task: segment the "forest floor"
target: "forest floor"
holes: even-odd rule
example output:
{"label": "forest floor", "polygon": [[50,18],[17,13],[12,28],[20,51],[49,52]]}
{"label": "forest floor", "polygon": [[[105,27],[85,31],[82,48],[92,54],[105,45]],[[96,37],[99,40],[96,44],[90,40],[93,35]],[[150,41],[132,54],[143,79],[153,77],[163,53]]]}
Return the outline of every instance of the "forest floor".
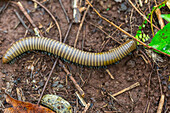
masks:
{"label": "forest floor", "polygon": [[[147,49],[142,46],[138,46],[138,48],[117,63],[108,66],[104,68],[92,68],[65,62],[61,60],[65,65],[74,78],[85,93],[84,99],[86,103],[90,103],[90,106],[86,113],[104,113],[121,112],[141,113],[145,112],[152,113],[156,113],[161,95],[161,94],[165,94],[165,103],[163,108],[163,112],[167,112],[170,101],[168,101],[170,86],[168,85],[168,81],[170,74],[170,59],[166,56],[158,54],[163,60],[162,62],[153,60],[146,52]],[[2,64],[2,58],[8,48],[15,42],[23,37],[34,36],[34,34],[25,29],[16,15],[15,12],[19,13],[30,30],[32,26],[15,3],[18,0],[14,0],[8,4],[6,8],[0,13],[0,86],[7,91],[10,95],[18,100],[17,89],[21,90],[26,101],[36,104],[38,101],[44,85],[52,68],[56,58],[37,52],[33,52],[25,55],[18,59],[12,64]],[[130,38],[102,19],[97,15],[91,7],[90,7],[86,15],[76,46],[76,48],[86,51],[94,52],[107,51],[120,45],[105,34],[103,31],[111,35],[118,41],[122,43]],[[115,2],[119,0],[94,0],[93,3],[94,8],[103,16],[117,25],[126,31],[135,36],[139,26],[143,23],[143,19],[130,4],[129,2],[122,0],[122,2]],[[81,112],[85,109],[79,102],[75,92],[78,91],[72,81],[67,76],[61,65],[58,62],[46,87],[44,94],[55,94],[60,96],[70,103],[74,112]],[[60,41],[59,32],[55,24],[50,16],[43,8],[38,6],[35,10],[35,4],[30,1],[24,0],[20,1],[31,17],[36,26],[39,28],[43,36]],[[44,1],[43,5],[54,15],[60,26],[62,34],[62,40],[64,40],[69,24],[58,0],[57,1],[51,0]],[[74,23],[71,28],[65,43],[73,47],[74,45],[80,23]],[[65,9],[71,21],[73,18],[73,10],[71,6],[72,4],[70,0],[62,0]],[[143,7],[137,6],[141,10],[147,15],[152,7],[155,5],[151,0],[148,4],[143,4]],[[108,94],[114,94],[136,83],[139,85],[125,92],[115,96],[116,100]],[[0,92],[0,111],[2,112],[6,106],[4,100],[4,94]],[[152,37],[152,34],[149,23],[143,31]],[[0,1],[0,8],[9,2]],[[154,24],[159,26],[156,18]],[[52,26],[49,30],[47,30],[52,22]],[[34,69],[30,71],[29,67],[34,67]],[[150,63],[146,63],[145,59],[151,62]],[[159,30],[156,29],[153,31],[157,32]],[[81,5],[85,5],[83,1]],[[131,1],[135,4],[137,2]],[[114,77],[112,78],[109,74],[110,74]],[[84,12],[82,12],[83,17]]]}

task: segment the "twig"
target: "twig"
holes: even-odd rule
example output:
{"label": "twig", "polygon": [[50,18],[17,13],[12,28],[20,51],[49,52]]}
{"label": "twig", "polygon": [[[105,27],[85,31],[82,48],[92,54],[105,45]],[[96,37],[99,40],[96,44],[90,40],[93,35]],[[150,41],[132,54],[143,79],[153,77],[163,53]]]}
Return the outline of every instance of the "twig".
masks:
{"label": "twig", "polygon": [[157,111],[157,113],[161,113],[162,111],[162,110],[164,103],[165,95],[161,95],[161,100],[160,98],[159,105]]}
{"label": "twig", "polygon": [[150,23],[151,21],[151,28],[153,37],[154,37],[153,24],[152,22],[153,18],[152,20],[153,16],[153,13],[157,8],[163,4],[165,4],[167,2],[165,1],[155,7],[151,12]]}
{"label": "twig", "polygon": [[[90,6],[89,4],[84,14],[79,27],[76,37],[74,45],[74,47],[76,47],[79,36],[80,32],[82,27],[87,13],[90,7]],[[93,1],[94,0],[90,1],[93,2]]]}
{"label": "twig", "polygon": [[71,23],[70,23],[67,31],[63,42],[65,42],[67,38],[69,33],[73,23],[71,20]]}
{"label": "twig", "polygon": [[68,23],[70,23],[70,21],[66,11],[63,5],[61,0],[59,0],[59,2],[63,10],[66,17]]}
{"label": "twig", "polygon": [[106,69],[106,71],[109,75],[112,80],[114,79],[114,77],[108,69]]}
{"label": "twig", "polygon": [[149,113],[150,103],[150,101],[149,101],[147,106],[146,113]]}
{"label": "twig", "polygon": [[152,49],[161,53],[169,57],[170,57],[170,55],[168,55],[168,54],[163,52],[148,45],[147,45],[141,41],[137,39],[132,35],[127,32],[116,25],[112,22],[107,19],[99,14],[99,13],[88,0],[86,0],[87,2],[93,9],[98,15],[100,17],[104,20],[111,24],[113,26],[120,30],[120,31],[124,33],[130,37],[131,37],[138,42],[144,46],[150,49]]}
{"label": "twig", "polygon": [[63,63],[59,60],[59,62],[62,66],[63,70],[67,73],[67,77],[68,75],[70,79],[71,79],[75,86],[77,90],[78,90],[82,97],[84,97],[85,94],[81,87],[80,87],[72,75],[67,69]]}
{"label": "twig", "polygon": [[149,59],[145,53],[141,50],[139,50],[145,57],[153,70],[153,67],[150,60]]}
{"label": "twig", "polygon": [[42,38],[42,35],[40,31],[38,29],[29,15],[26,11],[22,4],[20,3],[22,2],[16,2],[18,3],[11,1],[11,3],[16,4],[20,9],[28,20],[34,28],[35,35],[41,36]]}
{"label": "twig", "polygon": [[[161,16],[161,12],[159,8],[158,7],[155,11],[156,14],[160,25],[161,26],[161,30],[165,25],[164,22]],[[155,2],[156,7],[157,5],[156,0],[154,0]]]}
{"label": "twig", "polygon": [[62,42],[62,35],[61,30],[59,24],[55,18],[49,10],[39,2],[35,0],[31,0],[36,3],[46,10],[46,11],[51,17],[55,23],[58,29],[60,38],[60,42]]}
{"label": "twig", "polygon": [[43,88],[42,92],[38,101],[37,105],[39,105],[40,101],[41,101],[42,97],[47,85],[50,78],[57,63],[58,59],[58,57],[57,57],[54,63],[49,75],[47,80]]}
{"label": "twig", "polygon": [[161,95],[163,95],[162,87],[161,82],[159,71],[157,68],[157,75],[159,83]]}
{"label": "twig", "polygon": [[[110,38],[109,36],[111,36],[112,39],[115,40],[112,38],[113,34],[115,34],[116,33],[118,29],[117,28],[114,32],[113,31],[111,35],[108,36],[109,37],[109,39],[105,42],[101,50],[100,49],[100,53],[104,48],[106,44],[110,41]],[[122,24],[118,27],[120,27],[124,24]],[[120,42],[119,41],[119,43],[120,43]]]}
{"label": "twig", "polygon": [[80,94],[76,91],[75,93],[78,98],[83,106],[85,107],[87,104]]}
{"label": "twig", "polygon": [[79,0],[71,0],[73,1],[72,5],[73,11],[73,22],[76,23],[80,23],[81,14],[79,10],[78,4]]}
{"label": "twig", "polygon": [[8,4],[4,3],[3,5],[0,9],[0,13],[4,11],[8,6],[11,0],[10,0],[6,3]]}
{"label": "twig", "polygon": [[142,8],[143,6],[143,4],[141,0],[139,0],[139,3]]}
{"label": "twig", "polygon": [[17,2],[17,6],[18,5],[20,9],[26,17],[31,24],[34,28],[37,28],[33,21],[26,11],[21,3],[22,2]]}
{"label": "twig", "polygon": [[107,94],[112,97],[114,101],[115,101],[121,106],[125,109],[128,109],[126,107],[122,105],[123,104],[118,101],[120,100],[117,100],[114,96],[109,93]]}
{"label": "twig", "polygon": [[[88,23],[96,27],[100,30],[105,34],[107,35],[107,37],[111,38],[115,41],[120,44],[123,44],[121,43],[114,38],[103,30],[102,28],[90,22],[85,21]],[[116,28],[116,30],[117,30],[117,29]],[[116,31],[115,30],[115,32],[116,32]]]}
{"label": "twig", "polygon": [[137,82],[136,83],[130,86],[129,87],[122,90],[112,95],[114,97],[123,93],[134,88],[141,85],[139,84],[141,83]]}
{"label": "twig", "polygon": [[[133,1],[129,0],[129,2],[132,6],[144,19],[151,24],[152,22],[148,20],[146,16],[139,11],[132,2]],[[153,25],[155,28],[159,30],[159,28],[157,26]]]}
{"label": "twig", "polygon": [[84,109],[85,110],[81,112],[83,113],[86,113],[89,107],[90,107],[90,103],[86,104],[86,105]]}
{"label": "twig", "polygon": [[149,111],[150,103],[150,86],[151,78],[153,71],[153,69],[149,75],[148,87],[147,85],[148,89],[146,90],[148,90],[147,94],[148,92],[147,96],[148,95],[147,99],[147,103],[145,109],[144,108],[143,113],[147,113],[148,109]]}
{"label": "twig", "polygon": [[32,30],[28,28],[28,27],[25,23],[21,17],[18,13],[18,12],[14,10],[15,13],[18,18],[22,24],[29,32],[34,32]]}

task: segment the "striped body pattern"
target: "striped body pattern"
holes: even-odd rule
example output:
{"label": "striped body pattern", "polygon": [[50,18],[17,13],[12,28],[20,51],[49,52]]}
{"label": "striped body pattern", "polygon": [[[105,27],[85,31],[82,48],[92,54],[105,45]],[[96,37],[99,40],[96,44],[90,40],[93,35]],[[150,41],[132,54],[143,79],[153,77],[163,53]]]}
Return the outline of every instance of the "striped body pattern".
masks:
{"label": "striped body pattern", "polygon": [[90,66],[104,66],[112,64],[118,61],[124,57],[136,48],[136,42],[133,40],[129,40],[124,43],[118,47],[106,52],[97,53],[87,52],[77,49],[60,42],[49,38],[41,37],[28,37],[26,38],[20,39],[20,40],[16,42],[7,50],[2,59],[3,63],[7,63],[16,57],[27,51],[34,50],[38,50],[45,51],[51,53],[71,62],[76,63],[81,65]]}

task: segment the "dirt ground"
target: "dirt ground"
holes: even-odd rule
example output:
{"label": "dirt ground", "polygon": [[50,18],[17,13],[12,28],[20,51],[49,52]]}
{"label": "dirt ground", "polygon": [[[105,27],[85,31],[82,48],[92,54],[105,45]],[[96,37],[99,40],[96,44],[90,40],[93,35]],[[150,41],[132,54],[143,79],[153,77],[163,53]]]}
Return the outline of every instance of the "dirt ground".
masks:
{"label": "dirt ground", "polygon": [[[84,98],[87,103],[91,103],[87,113],[110,113],[115,112],[130,113],[143,113],[141,112],[155,113],[157,110],[161,94],[161,90],[165,97],[165,102],[163,108],[163,113],[168,113],[170,104],[168,91],[170,90],[170,86],[168,85],[168,81],[170,74],[170,59],[164,55],[159,55],[163,60],[163,62],[157,61],[157,65],[146,53],[145,48],[139,45],[137,49],[117,63],[104,68],[94,68],[84,67],[62,61],[68,68],[77,82],[81,87],[85,93],[85,97]],[[10,95],[18,100],[17,89],[21,89],[26,101],[33,103],[37,103],[45,83],[54,63],[55,58],[39,52],[33,52],[25,55],[18,59],[12,64],[2,64],[2,57],[6,50],[16,41],[26,36],[34,36],[34,34],[30,32],[26,33],[27,31],[20,22],[14,11],[17,11],[21,16],[26,24],[31,29],[33,28],[29,22],[24,16],[18,6],[13,3],[9,3],[5,10],[0,13],[0,87],[6,90]],[[130,38],[102,19],[90,8],[86,15],[84,23],[78,39],[77,48],[87,51],[95,52],[106,51],[120,45],[108,37],[101,30],[93,25],[98,25],[109,34],[114,34],[112,35],[118,42],[124,42]],[[118,25],[122,25],[121,28],[134,35],[138,29],[138,26],[142,24],[143,19],[131,6],[127,1],[115,2],[118,0],[94,0],[93,5],[101,15]],[[74,112],[82,112],[84,108],[75,94],[77,90],[71,80],[67,78],[65,73],[61,66],[60,66],[58,62],[47,86],[44,94],[55,94],[61,96],[71,104]],[[34,11],[34,3],[30,1],[26,1],[22,0],[21,2],[33,20],[35,24],[40,30],[45,37],[52,38],[59,41],[59,33],[57,27],[54,25],[48,33],[46,30],[53,21],[47,12],[43,8],[39,7]],[[63,40],[69,26],[58,0],[47,0],[44,6],[49,9],[56,18],[61,28]],[[71,30],[65,43],[73,47],[79,26],[79,24],[73,24]],[[65,9],[71,21],[73,13],[70,0],[62,0]],[[139,83],[140,85],[115,97],[117,101],[108,94],[113,94],[134,84],[135,83]],[[143,4],[144,6],[139,8],[146,14],[148,14],[150,8],[154,7],[154,2],[148,2],[151,4]],[[0,110],[2,113],[6,105],[3,93],[0,93]],[[144,31],[149,34],[151,34],[150,26],[149,23]],[[146,54],[151,64],[145,62],[144,54]],[[114,80],[108,75],[107,68],[113,76]],[[8,3],[0,1],[0,7]],[[34,70],[30,71],[27,67],[34,66]],[[156,18],[154,24],[159,26]],[[108,39],[109,39],[109,43],[105,44]],[[17,0],[13,1],[17,3]]]}

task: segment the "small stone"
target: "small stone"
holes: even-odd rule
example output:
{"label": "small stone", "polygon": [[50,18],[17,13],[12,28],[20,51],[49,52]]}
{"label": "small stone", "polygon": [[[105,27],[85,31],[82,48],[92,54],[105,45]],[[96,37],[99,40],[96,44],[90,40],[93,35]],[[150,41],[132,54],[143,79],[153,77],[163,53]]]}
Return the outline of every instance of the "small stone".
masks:
{"label": "small stone", "polygon": [[125,3],[122,3],[120,9],[118,10],[122,11],[126,11],[127,9],[127,5],[126,7]]}
{"label": "small stone", "polygon": [[54,111],[58,113],[72,113],[72,107],[69,102],[64,99],[61,97],[57,95],[53,95],[47,94],[46,96],[45,94],[41,100],[41,104],[48,107],[49,108],[50,108]]}
{"label": "small stone", "polygon": [[163,85],[167,85],[167,83],[164,79],[162,82]]}
{"label": "small stone", "polygon": [[105,86],[109,86],[109,82],[107,82],[106,81]]}
{"label": "small stone", "polygon": [[59,81],[55,81],[52,85],[52,87],[56,87],[59,83]]}
{"label": "small stone", "polygon": [[19,82],[16,80],[14,80],[13,83],[16,84]]}
{"label": "small stone", "polygon": [[44,82],[40,81],[38,84],[42,87],[43,85],[44,87]]}
{"label": "small stone", "polygon": [[60,84],[56,87],[58,88],[62,88],[65,87],[61,84]]}
{"label": "small stone", "polygon": [[32,83],[36,83],[36,80],[32,80]]}
{"label": "small stone", "polygon": [[133,82],[134,81],[133,77],[127,77],[126,81],[127,80],[129,82]]}
{"label": "small stone", "polygon": [[113,0],[116,2],[122,2],[122,0]]}

